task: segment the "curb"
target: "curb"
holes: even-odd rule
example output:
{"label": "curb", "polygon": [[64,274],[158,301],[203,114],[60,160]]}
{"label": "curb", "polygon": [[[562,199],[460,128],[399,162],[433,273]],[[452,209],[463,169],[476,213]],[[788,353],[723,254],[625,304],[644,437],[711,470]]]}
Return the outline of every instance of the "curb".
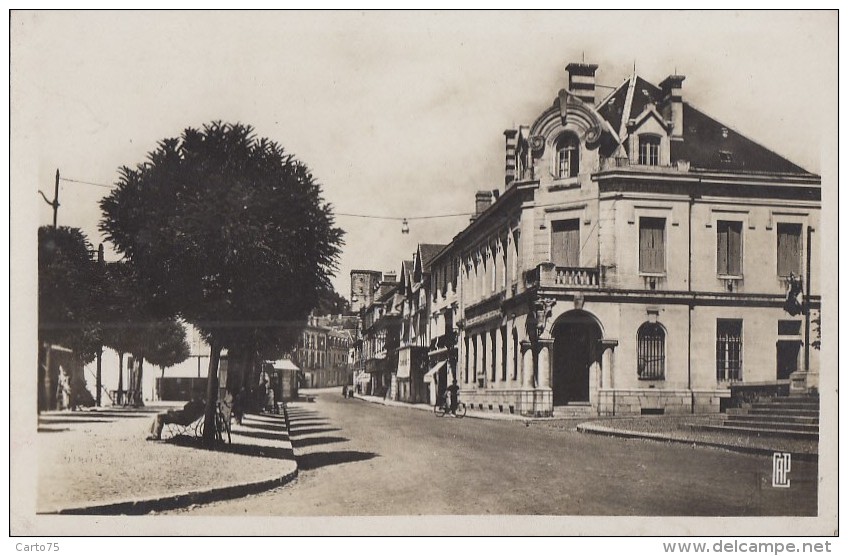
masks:
{"label": "curb", "polygon": [[[92,505],[61,508],[53,511],[35,512],[39,515],[140,515],[177,509],[199,504],[205,504],[213,502],[238,498],[272,489],[290,483],[298,476],[298,463],[295,455],[293,470],[279,477],[246,483],[241,483],[201,490],[197,490],[157,497]],[[284,403],[283,412],[287,433],[290,429],[288,413]],[[291,445],[293,455],[295,450]],[[289,445],[291,441],[289,436]]]}
{"label": "curb", "polygon": [[[658,433],[624,431],[593,424],[583,423],[577,425],[577,430],[582,433],[617,437],[624,438],[644,439],[663,442],[670,442],[704,447],[717,448],[738,452],[757,455],[773,455],[775,450],[766,448],[747,446],[740,446],[715,442],[692,439],[681,439]],[[804,453],[792,453],[793,458],[804,461],[818,461],[818,454]]]}
{"label": "curb", "polygon": [[[388,407],[397,407],[411,409],[433,413],[433,407],[429,405],[417,404],[410,404],[393,400],[376,399],[355,394],[353,399],[356,399],[370,403],[382,405]],[[483,412],[478,412],[474,410],[469,410],[463,418],[468,418],[495,421],[532,422],[539,419],[521,416],[496,414],[489,415]]]}

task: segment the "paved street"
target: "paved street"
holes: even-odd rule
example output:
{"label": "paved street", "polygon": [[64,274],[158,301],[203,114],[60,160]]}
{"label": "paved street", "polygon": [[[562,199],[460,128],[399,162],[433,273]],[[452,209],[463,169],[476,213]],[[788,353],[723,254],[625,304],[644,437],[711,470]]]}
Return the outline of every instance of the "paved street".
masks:
{"label": "paved street", "polygon": [[726,516],[771,515],[816,515],[816,462],[792,461],[791,488],[781,489],[771,487],[771,458],[710,448],[581,434],[573,430],[574,422],[549,423],[442,418],[421,411],[343,399],[338,392],[322,391],[314,403],[290,403],[291,435],[300,468],[299,477],[289,485],[257,495],[180,511],[194,515],[414,515],[479,514],[590,515],[703,515]]}

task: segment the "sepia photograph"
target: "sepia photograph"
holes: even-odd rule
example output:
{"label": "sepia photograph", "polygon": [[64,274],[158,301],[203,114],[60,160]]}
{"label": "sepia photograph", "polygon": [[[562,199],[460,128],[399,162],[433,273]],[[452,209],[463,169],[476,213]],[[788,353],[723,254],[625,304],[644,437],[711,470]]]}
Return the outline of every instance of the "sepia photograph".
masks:
{"label": "sepia photograph", "polygon": [[10,534],[14,536],[536,536],[838,536],[837,11],[90,11],[10,10]]}

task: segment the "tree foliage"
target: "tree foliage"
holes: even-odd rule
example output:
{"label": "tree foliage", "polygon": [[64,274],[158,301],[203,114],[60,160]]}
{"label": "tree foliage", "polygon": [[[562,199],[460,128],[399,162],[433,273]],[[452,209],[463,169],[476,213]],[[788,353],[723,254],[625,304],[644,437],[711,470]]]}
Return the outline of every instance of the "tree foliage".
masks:
{"label": "tree foliage", "polygon": [[254,348],[289,347],[295,343],[299,326],[330,286],[329,278],[335,271],[343,233],[334,223],[331,206],[323,201],[320,188],[308,168],[270,139],[256,139],[250,126],[214,122],[199,129],[187,128],[179,138],[164,139],[136,168],[122,167],[116,189],[101,201],[101,231],[134,266],[153,313],[173,313],[197,327],[211,345],[209,397],[216,396],[217,363],[221,348],[250,345]]}
{"label": "tree foliage", "polygon": [[102,281],[98,275],[97,263],[92,256],[92,247],[81,230],[74,228],[41,226],[38,231],[38,256],[39,342],[61,345],[72,350],[82,363],[88,363],[94,359],[100,346],[99,318],[97,301],[102,291]]}

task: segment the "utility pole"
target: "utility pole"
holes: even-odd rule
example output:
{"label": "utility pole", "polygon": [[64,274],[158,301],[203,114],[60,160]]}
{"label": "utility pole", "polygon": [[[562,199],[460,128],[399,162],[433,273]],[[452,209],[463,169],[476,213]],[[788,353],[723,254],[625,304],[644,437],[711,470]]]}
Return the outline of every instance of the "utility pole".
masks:
{"label": "utility pole", "polygon": [[[102,357],[103,349],[102,345],[98,349],[96,359],[96,406],[101,408],[102,373]],[[98,273],[103,274],[104,256],[104,248],[101,242],[98,247],[97,262]],[[58,179],[58,169],[57,171],[57,181]]]}
{"label": "utility pole", "polygon": [[57,226],[57,218],[58,208],[60,204],[58,200],[59,196],[59,186],[60,174],[57,168],[55,178],[55,182],[54,197],[52,201],[47,198],[42,191],[39,190],[38,193],[44,198],[45,202],[53,208],[53,228],[55,229]]}
{"label": "utility pole", "polygon": [[810,325],[811,321],[810,312],[810,303],[811,287],[810,283],[811,277],[811,238],[813,230],[811,226],[807,225],[806,250],[806,291],[804,299],[805,326],[804,357],[804,368],[805,372],[809,372],[810,350]]}

